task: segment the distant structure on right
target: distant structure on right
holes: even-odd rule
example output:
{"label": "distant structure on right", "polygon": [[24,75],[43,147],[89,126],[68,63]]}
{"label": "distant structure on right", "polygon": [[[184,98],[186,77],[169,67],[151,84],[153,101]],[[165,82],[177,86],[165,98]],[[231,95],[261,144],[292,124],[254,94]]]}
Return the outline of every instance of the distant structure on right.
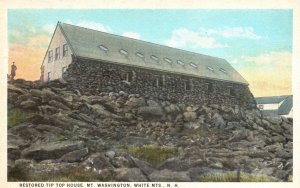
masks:
{"label": "distant structure on right", "polygon": [[284,95],[282,96],[275,96],[263,97],[259,97],[255,98],[257,105],[257,106],[262,112],[264,116],[283,116],[288,118],[292,118],[293,116],[293,96],[291,95]]}

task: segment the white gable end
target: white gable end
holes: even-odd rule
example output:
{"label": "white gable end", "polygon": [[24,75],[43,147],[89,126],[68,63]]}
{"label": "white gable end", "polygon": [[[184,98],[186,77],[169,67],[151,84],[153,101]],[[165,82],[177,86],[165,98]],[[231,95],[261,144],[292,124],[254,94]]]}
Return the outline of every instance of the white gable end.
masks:
{"label": "white gable end", "polygon": [[42,82],[46,82],[50,80],[58,79],[62,78],[63,70],[64,72],[70,63],[71,63],[72,59],[71,57],[72,53],[70,46],[69,46],[65,37],[61,29],[58,24],[55,30],[50,43],[41,67],[41,80]]}

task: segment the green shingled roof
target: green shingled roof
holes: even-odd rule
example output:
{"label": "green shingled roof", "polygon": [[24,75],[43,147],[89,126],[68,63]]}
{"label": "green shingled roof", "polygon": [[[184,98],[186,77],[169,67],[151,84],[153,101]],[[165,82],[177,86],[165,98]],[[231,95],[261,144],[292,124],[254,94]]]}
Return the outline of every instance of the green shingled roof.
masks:
{"label": "green shingled roof", "polygon": [[255,99],[258,105],[259,104],[272,104],[279,103],[286,99],[288,96],[289,95],[284,95],[282,96],[273,96],[263,97],[259,97],[255,98]]}
{"label": "green shingled roof", "polygon": [[281,115],[285,115],[289,114],[289,113],[293,107],[293,96],[288,96],[285,100],[280,106],[278,110],[278,114]]}
{"label": "green shingled roof", "polygon": [[62,23],[58,23],[71,47],[75,56],[117,63],[149,69],[153,69],[163,71],[194,76],[239,83],[248,85],[248,83],[227,61],[223,59],[200,54],[151,43],[139,40],[129,38],[106,33],[73,25]]}

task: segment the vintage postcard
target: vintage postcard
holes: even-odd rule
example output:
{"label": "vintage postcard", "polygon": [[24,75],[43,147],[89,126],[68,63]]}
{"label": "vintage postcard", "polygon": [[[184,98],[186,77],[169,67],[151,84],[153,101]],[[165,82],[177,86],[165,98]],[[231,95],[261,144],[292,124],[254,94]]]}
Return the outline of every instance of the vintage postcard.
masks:
{"label": "vintage postcard", "polygon": [[238,186],[252,182],[268,182],[275,186],[297,187],[298,182],[295,135],[297,122],[297,92],[298,84],[295,57],[298,51],[295,20],[298,13],[291,2],[279,2],[262,8],[257,4],[218,5],[213,3],[208,6],[193,2],[184,4],[167,2],[153,5],[140,3],[124,6],[125,1],[114,4],[103,1],[97,1],[73,3],[57,1],[57,5],[31,1],[32,5],[22,5],[12,1],[3,3],[5,8],[1,17],[3,24],[4,51],[1,78],[3,101],[1,110],[3,159],[1,181],[5,187],[176,187],[220,186],[214,182],[222,182],[226,185]]}

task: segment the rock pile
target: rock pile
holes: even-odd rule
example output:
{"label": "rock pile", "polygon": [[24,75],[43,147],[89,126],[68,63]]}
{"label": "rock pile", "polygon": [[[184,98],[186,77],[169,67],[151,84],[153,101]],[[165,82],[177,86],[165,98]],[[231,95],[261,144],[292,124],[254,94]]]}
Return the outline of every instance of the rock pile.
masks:
{"label": "rock pile", "polygon": [[[269,177],[275,181],[288,181],[292,176],[293,158],[293,121],[282,117],[272,118],[264,118],[259,111],[242,109],[237,106],[233,107],[220,106],[216,104],[206,106],[177,104],[166,101],[159,102],[145,96],[122,92],[84,92],[74,89],[68,89],[67,84],[57,81],[45,86],[40,86],[34,83],[22,80],[17,80],[13,83],[8,83],[8,174],[10,180],[15,181],[49,180],[50,174],[59,174],[64,169],[80,168],[81,173],[93,173],[96,181],[201,181],[201,177],[213,174],[239,171],[251,174],[259,174]],[[172,156],[162,157],[158,156],[159,160],[153,163],[147,159],[147,146],[174,151]],[[129,148],[137,148],[146,153],[133,153]],[[16,171],[25,173],[16,177]],[[40,177],[34,177],[30,174],[40,174]]]}

